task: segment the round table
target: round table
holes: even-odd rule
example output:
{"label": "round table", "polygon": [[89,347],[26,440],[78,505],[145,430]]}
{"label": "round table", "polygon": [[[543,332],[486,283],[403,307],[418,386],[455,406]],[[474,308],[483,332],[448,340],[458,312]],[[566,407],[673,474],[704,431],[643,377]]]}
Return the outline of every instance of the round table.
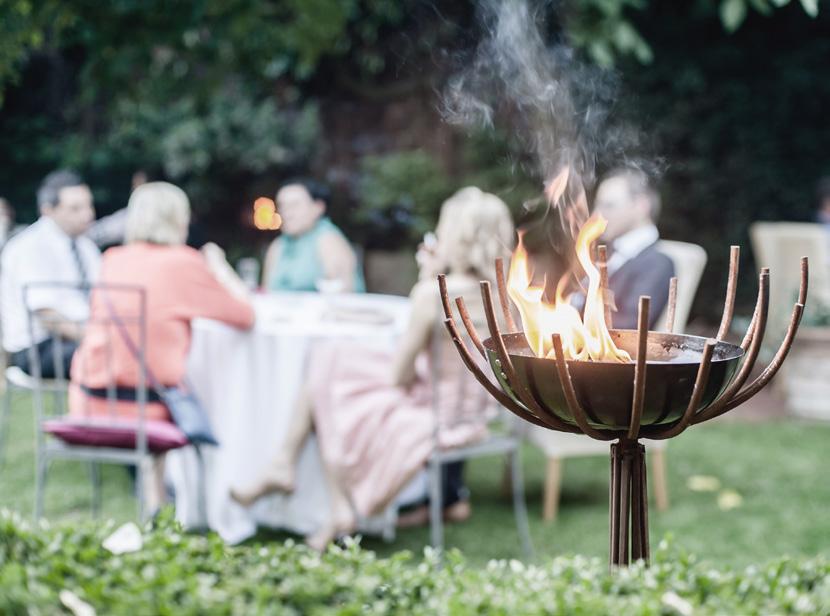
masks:
{"label": "round table", "polygon": [[237,543],[255,534],[257,526],[280,528],[306,535],[327,521],[329,507],[321,462],[314,437],[308,439],[298,459],[295,492],[290,495],[273,495],[262,499],[248,510],[229,499],[229,487],[247,485],[258,477],[281,445],[289,424],[295,400],[306,375],[309,351],[319,341],[348,340],[391,348],[403,332],[409,317],[409,301],[405,297],[367,294],[276,293],[255,296],[256,326],[250,331],[240,331],[211,320],[195,320],[188,369],[189,380],[210,417],[219,447],[204,446],[207,521],[199,518],[196,456],[191,447],[167,454],[166,476],[175,489],[177,518],[187,527],[208,527],[216,531],[229,543]]}

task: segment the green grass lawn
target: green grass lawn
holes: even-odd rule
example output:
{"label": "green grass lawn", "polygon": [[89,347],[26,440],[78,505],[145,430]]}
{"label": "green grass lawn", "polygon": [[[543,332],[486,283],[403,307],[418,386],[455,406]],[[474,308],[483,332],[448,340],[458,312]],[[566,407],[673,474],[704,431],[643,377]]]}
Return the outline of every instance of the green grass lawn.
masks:
{"label": "green grass lawn", "polygon": [[[694,428],[669,444],[668,461],[671,507],[665,514],[650,510],[652,544],[669,533],[677,545],[707,559],[738,566],[782,556],[830,554],[830,425],[789,420],[764,423],[717,422]],[[541,522],[541,494],[545,460],[538,451],[528,446],[523,453],[531,528],[538,558],[575,553],[606,558],[608,546],[607,457],[569,460],[564,464],[562,501],[557,522],[546,525]],[[520,557],[520,553],[510,501],[501,495],[501,460],[483,460],[470,463],[467,474],[475,513],[469,522],[447,528],[447,545],[460,548],[471,562],[480,564],[491,558]],[[31,516],[34,498],[33,426],[29,399],[21,394],[15,397],[4,463],[0,469],[0,508],[9,508]],[[50,470],[45,513],[52,522],[89,518],[90,484],[85,465],[63,462]],[[104,470],[104,516],[120,520],[131,519],[135,511],[128,475],[121,467],[111,467]],[[719,478],[722,488],[736,491],[743,499],[739,507],[723,511],[718,505],[718,492],[697,492],[686,487],[689,476],[710,475]],[[420,552],[429,537],[425,528],[401,532],[392,545],[372,538],[364,538],[364,546],[386,555],[403,548]],[[283,534],[262,531],[253,542],[280,540]]]}

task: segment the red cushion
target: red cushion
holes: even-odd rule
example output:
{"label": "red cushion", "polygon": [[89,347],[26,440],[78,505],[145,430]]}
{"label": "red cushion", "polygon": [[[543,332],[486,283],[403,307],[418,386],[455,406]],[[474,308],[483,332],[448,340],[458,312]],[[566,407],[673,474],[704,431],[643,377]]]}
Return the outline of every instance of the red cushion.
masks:
{"label": "red cushion", "polygon": [[[44,431],[72,445],[129,449],[136,448],[137,423],[122,420],[117,422],[90,419],[68,418],[46,420],[43,424]],[[188,445],[189,441],[183,432],[172,422],[158,420],[145,420],[145,430],[147,437],[148,449],[155,453],[161,453]]]}

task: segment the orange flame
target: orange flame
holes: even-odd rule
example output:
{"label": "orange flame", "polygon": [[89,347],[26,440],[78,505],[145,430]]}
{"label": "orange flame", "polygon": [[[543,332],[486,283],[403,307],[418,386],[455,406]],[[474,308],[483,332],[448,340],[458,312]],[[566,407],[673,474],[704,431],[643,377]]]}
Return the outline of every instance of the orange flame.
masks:
{"label": "orange flame", "polygon": [[630,354],[616,347],[605,323],[603,294],[600,285],[600,273],[591,260],[591,246],[604,231],[607,223],[599,214],[589,218],[580,230],[576,242],[575,249],[578,260],[588,277],[588,286],[583,318],[569,302],[570,297],[563,295],[569,275],[563,276],[557,285],[553,304],[549,303],[543,299],[545,284],[534,286],[527,253],[520,234],[518,245],[512,257],[508,278],[508,294],[519,310],[526,339],[532,351],[539,357],[553,357],[552,334],[560,333],[566,358],[577,360],[631,362]]}

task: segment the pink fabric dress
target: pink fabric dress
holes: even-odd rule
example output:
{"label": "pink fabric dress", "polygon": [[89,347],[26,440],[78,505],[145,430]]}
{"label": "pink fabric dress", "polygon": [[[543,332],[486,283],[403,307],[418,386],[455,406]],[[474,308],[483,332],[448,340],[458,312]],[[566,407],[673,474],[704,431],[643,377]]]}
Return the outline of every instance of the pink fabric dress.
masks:
{"label": "pink fabric dress", "polygon": [[423,351],[416,361],[416,382],[408,388],[391,385],[389,376],[394,354],[352,344],[333,344],[317,348],[311,357],[310,382],[315,430],[324,461],[337,475],[358,514],[365,516],[376,514],[384,508],[425,464],[434,447],[452,448],[478,441],[487,435],[486,418],[487,399],[483,390],[462,364],[446,335],[439,340],[440,378],[434,386],[430,378],[430,355]]}
{"label": "pink fabric dress", "polygon": [[[254,324],[254,313],[251,305],[231,295],[211,273],[202,255],[194,249],[184,246],[168,246],[137,243],[109,249],[103,257],[99,282],[103,284],[118,284],[142,287],[146,293],[146,362],[155,377],[164,385],[178,385],[184,377],[191,338],[191,320],[201,317],[218,320],[246,330]],[[114,414],[122,418],[136,416],[136,406],[134,402],[120,401],[111,409],[107,400],[86,395],[78,385],[94,389],[105,388],[111,383],[126,387],[136,387],[138,379],[138,364],[111,320],[109,310],[99,289],[92,293],[90,322],[72,363],[69,402],[70,415],[74,417],[104,416]],[[108,294],[116,313],[122,318],[134,342],[139,340],[138,327],[129,320],[139,314],[136,293],[113,291]],[[149,403],[146,407],[146,419],[169,420],[168,410],[160,403]]]}

